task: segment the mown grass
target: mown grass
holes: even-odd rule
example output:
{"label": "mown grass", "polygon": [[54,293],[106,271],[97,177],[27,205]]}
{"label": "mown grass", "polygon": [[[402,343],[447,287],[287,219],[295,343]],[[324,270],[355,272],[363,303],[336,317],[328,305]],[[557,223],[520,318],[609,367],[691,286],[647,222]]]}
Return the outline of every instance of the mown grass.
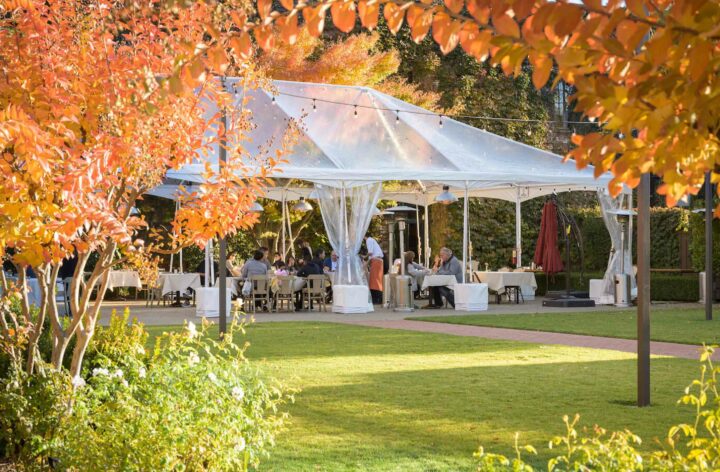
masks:
{"label": "mown grass", "polygon": [[[590,335],[632,339],[636,339],[637,324],[635,311],[599,311],[593,312],[537,314],[504,314],[500,315],[486,314],[434,317],[415,317],[414,320],[470,325]],[[664,309],[651,311],[651,340],[697,345],[720,343],[720,313],[717,309],[713,321],[706,321],[703,309]]]}
{"label": "mown grass", "polygon": [[[639,409],[632,405],[635,398],[635,360],[632,354],[601,350],[541,345],[323,323],[262,323],[249,327],[246,339],[251,343],[246,355],[266,373],[302,390],[290,407],[291,423],[260,470],[283,471],[439,471],[474,470],[473,452],[482,444],[488,450],[511,455],[515,431],[520,432],[520,442],[538,445],[540,454],[533,462],[542,466],[551,453],[546,447],[549,437],[563,432],[562,415],[580,413],[583,425],[599,424],[611,429],[628,428],[644,437],[644,448],[653,444],[653,438],[663,438],[670,424],[691,418],[688,408],[675,405],[677,399],[699,369],[695,361],[657,357],[652,363],[652,407]],[[159,333],[163,328],[149,327],[150,332]]]}

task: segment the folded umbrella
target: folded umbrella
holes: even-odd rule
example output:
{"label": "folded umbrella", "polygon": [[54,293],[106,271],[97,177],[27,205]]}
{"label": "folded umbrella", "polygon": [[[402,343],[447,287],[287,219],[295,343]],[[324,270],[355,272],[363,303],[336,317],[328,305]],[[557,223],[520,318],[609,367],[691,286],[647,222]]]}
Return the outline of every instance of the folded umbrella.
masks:
{"label": "folded umbrella", "polygon": [[541,265],[545,273],[549,275],[557,273],[562,271],[564,267],[557,245],[558,241],[558,231],[557,208],[555,202],[550,200],[543,206],[540,231],[534,257],[534,261],[536,265]]}

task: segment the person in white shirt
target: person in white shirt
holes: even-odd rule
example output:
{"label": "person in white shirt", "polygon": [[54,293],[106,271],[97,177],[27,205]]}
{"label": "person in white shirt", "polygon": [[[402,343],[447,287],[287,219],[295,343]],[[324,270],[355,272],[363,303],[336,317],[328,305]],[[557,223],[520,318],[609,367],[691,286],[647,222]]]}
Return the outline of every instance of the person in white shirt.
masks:
{"label": "person in white shirt", "polygon": [[372,298],[373,304],[382,304],[383,280],[383,265],[384,253],[376,240],[370,236],[366,236],[365,240],[368,253],[369,277],[368,283]]}

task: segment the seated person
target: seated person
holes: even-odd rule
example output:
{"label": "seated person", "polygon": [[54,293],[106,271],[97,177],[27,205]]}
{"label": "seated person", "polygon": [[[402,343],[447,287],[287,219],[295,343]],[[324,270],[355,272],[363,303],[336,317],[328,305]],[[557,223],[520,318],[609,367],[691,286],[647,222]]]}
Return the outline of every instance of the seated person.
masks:
{"label": "seated person", "polygon": [[337,271],[338,257],[337,253],[333,250],[331,253],[330,257],[326,258],[324,261],[324,270],[326,271],[333,272]]}
{"label": "seated person", "polygon": [[[310,275],[320,275],[324,273],[322,268],[324,255],[324,251],[320,250],[314,259],[308,261],[298,270],[297,275],[299,277],[307,277]],[[303,295],[302,291],[296,291],[296,309],[298,310],[302,309],[303,299]]]}
{"label": "seated person", "polygon": [[286,268],[290,274],[292,274],[296,273],[299,267],[298,267],[295,259],[293,256],[289,256],[287,260],[286,267]]}
{"label": "seated person", "polygon": [[285,276],[289,275],[289,272],[284,262],[280,261],[272,265],[275,267],[275,275],[280,276]]}
{"label": "seated person", "polygon": [[[440,249],[439,258],[436,262],[436,267],[433,271],[434,274],[443,275],[453,275],[459,284],[462,280],[462,265],[458,259],[454,257],[450,249],[444,247]],[[430,287],[430,293],[431,299],[430,304],[425,308],[442,308],[442,298],[444,297],[450,305],[454,308],[454,293],[452,289],[444,286],[438,287]]]}
{"label": "seated person", "polygon": [[264,256],[263,252],[260,250],[256,250],[253,255],[253,258],[247,261],[240,271],[240,276],[247,280],[250,276],[258,275],[267,275],[267,266],[263,260]]}
{"label": "seated person", "polygon": [[412,278],[412,289],[416,299],[419,298],[419,294],[425,275],[429,274],[430,270],[419,264],[414,261],[415,254],[412,250],[405,253],[405,264],[406,274]]}
{"label": "seated person", "polygon": [[272,265],[273,268],[277,269],[281,266],[285,266],[285,262],[282,259],[282,257],[280,253],[275,253],[274,255],[274,259]]}
{"label": "seated person", "polygon": [[236,253],[229,253],[226,262],[226,267],[228,272],[230,276],[235,277],[239,277],[241,273],[241,267],[238,263],[238,258]]}

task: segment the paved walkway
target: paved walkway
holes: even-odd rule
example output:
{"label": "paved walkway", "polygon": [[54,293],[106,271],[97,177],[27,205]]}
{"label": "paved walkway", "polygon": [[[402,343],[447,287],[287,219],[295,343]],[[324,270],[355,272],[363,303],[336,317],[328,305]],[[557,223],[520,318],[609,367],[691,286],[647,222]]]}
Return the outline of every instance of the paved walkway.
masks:
{"label": "paved walkway", "polygon": [[[632,340],[604,337],[502,328],[498,328],[407,320],[348,320],[344,322],[349,324],[372,327],[454,335],[545,344],[550,344],[612,350],[633,353],[637,352],[637,340]],[[651,355],[669,356],[697,360],[702,349],[697,346],[664,342],[651,342]]]}

